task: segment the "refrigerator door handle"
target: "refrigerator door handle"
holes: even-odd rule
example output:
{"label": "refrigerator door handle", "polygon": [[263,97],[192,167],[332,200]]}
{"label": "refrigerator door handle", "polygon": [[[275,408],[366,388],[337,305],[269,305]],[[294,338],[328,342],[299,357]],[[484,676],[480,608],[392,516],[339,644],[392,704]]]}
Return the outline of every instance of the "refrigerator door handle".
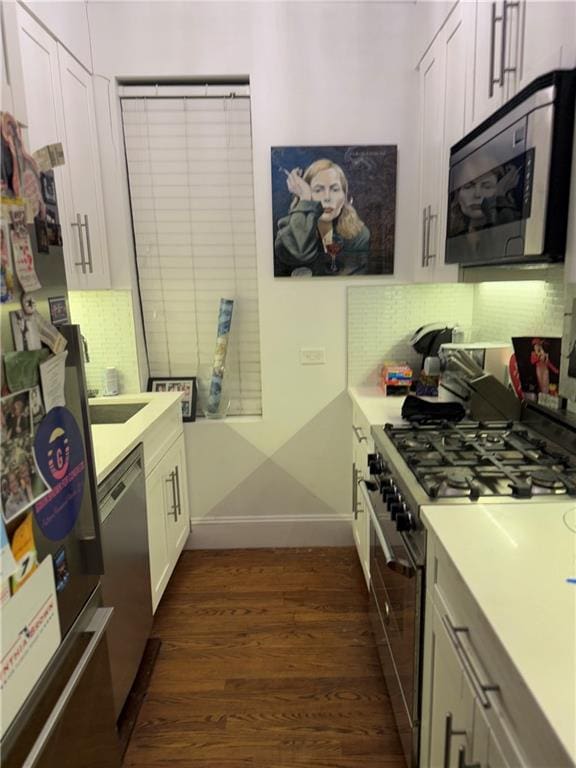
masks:
{"label": "refrigerator door handle", "polygon": [[35,768],[51,736],[63,715],[68,704],[102,639],[113,614],[113,608],[97,608],[86,630],[93,634],[77,665],[71,675],[57,702],[23,764],[22,768]]}
{"label": "refrigerator door handle", "polygon": [[80,256],[80,261],[73,264],[82,268],[83,274],[86,274],[86,262],[84,252],[84,244],[83,240],[82,231],[83,223],[82,225],[81,215],[77,212],[76,218],[76,222],[72,222],[70,226],[78,228],[78,233]]}
{"label": "refrigerator door handle", "polygon": [[84,225],[86,235],[87,257],[87,261],[88,271],[93,275],[93,266],[90,236],[88,215],[84,215]]}

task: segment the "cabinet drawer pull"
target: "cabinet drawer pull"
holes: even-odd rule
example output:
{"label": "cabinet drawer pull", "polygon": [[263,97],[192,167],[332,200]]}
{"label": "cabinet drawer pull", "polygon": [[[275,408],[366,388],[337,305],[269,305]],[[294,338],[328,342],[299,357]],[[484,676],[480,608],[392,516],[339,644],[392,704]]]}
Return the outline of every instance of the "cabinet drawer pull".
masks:
{"label": "cabinet drawer pull", "polygon": [[464,746],[460,746],[458,754],[458,768],[482,768],[481,763],[477,762],[470,764],[471,763],[466,763],[465,752],[466,751]]}
{"label": "cabinet drawer pull", "polygon": [[451,622],[449,616],[445,615],[442,620],[452,643],[473,688],[476,696],[482,705],[486,709],[491,707],[491,703],[486,693],[500,691],[500,686],[492,683],[482,683],[480,677],[459,638],[458,634],[469,634],[469,627],[454,627]]}
{"label": "cabinet drawer pull", "polygon": [[453,717],[451,713],[447,713],[445,717],[445,736],[444,747],[443,768],[450,768],[451,742],[453,736],[466,736],[467,734],[465,730],[453,730],[452,725],[453,721]]}
{"label": "cabinet drawer pull", "polygon": [[86,274],[86,263],[84,251],[84,245],[82,233],[82,225],[81,215],[77,212],[76,218],[76,222],[72,222],[71,225],[73,227],[77,227],[79,243],[80,257],[80,261],[75,263],[74,265],[82,268],[83,274]]}
{"label": "cabinet drawer pull", "polygon": [[357,427],[354,425],[352,425],[352,428],[356,437],[357,441],[360,443],[364,441],[368,442],[367,441],[367,437],[366,436],[362,434],[362,432],[361,428]]}
{"label": "cabinet drawer pull", "polygon": [[84,224],[81,226],[84,226],[86,234],[87,260],[87,264],[90,274],[94,273],[93,272],[93,263],[92,259],[91,246],[88,215],[84,215]]}

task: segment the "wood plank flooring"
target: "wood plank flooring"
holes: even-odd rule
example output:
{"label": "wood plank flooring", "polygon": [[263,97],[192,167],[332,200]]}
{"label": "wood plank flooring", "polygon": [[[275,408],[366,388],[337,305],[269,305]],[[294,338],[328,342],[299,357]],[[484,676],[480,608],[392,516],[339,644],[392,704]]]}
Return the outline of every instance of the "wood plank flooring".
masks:
{"label": "wood plank flooring", "polygon": [[123,765],[140,768],[341,768],[405,768],[401,749],[368,620],[368,597],[355,551],[347,548],[204,551],[184,551],[156,615],[152,634],[162,639],[162,645],[145,699]]}

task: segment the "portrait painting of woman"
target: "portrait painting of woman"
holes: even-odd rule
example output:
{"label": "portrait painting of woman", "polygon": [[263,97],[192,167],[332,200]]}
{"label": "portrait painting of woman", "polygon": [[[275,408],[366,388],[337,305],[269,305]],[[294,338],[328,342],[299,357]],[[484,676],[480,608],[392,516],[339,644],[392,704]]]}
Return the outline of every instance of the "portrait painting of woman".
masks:
{"label": "portrait painting of woman", "polygon": [[352,147],[272,147],[272,171],[274,238],[274,276],[279,277],[327,277],[393,273],[396,182],[396,146]]}

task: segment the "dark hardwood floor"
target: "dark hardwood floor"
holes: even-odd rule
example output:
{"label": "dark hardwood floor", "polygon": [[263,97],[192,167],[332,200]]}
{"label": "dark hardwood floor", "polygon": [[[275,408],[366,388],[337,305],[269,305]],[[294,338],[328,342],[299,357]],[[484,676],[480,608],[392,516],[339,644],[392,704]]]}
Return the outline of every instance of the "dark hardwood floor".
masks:
{"label": "dark hardwood floor", "polygon": [[355,551],[347,548],[328,549],[184,551],[155,618],[153,633],[163,642],[123,765],[135,767],[248,768],[405,768],[392,714],[369,625],[367,593]]}

